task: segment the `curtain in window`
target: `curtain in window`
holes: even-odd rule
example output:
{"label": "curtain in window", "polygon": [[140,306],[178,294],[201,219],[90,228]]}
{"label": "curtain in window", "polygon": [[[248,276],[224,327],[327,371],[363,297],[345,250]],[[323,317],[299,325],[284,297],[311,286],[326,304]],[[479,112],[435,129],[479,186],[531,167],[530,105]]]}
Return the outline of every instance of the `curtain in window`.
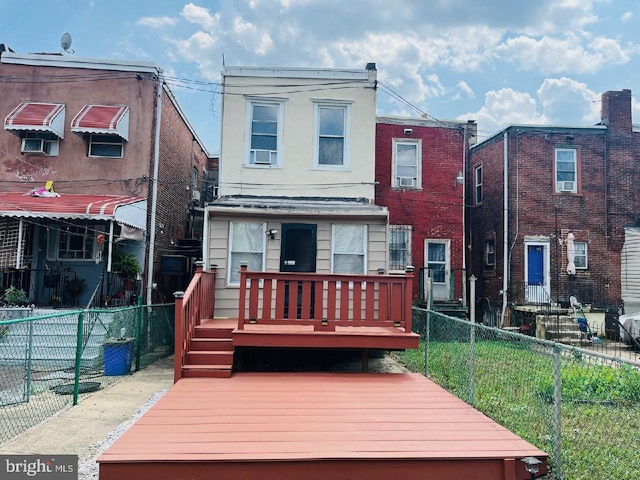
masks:
{"label": "curtain in window", "polygon": [[432,279],[434,283],[445,283],[445,245],[443,244],[430,243],[428,246],[428,269],[430,270]]}
{"label": "curtain in window", "polygon": [[397,158],[397,176],[402,177],[417,178],[417,144],[402,143],[398,143],[396,152]]}
{"label": "curtain in window", "polygon": [[261,271],[263,267],[263,251],[265,232],[263,223],[232,223],[232,240],[230,260],[230,279],[231,283],[238,283],[240,277],[239,272],[241,264],[247,264],[249,270],[256,271]]}
{"label": "curtain in window", "polygon": [[343,165],[344,161],[344,142],[345,120],[344,118],[345,108],[330,108],[322,107],[318,109],[319,121],[319,153],[318,160],[320,165]]}
{"label": "curtain in window", "polygon": [[334,228],[334,242],[333,247],[334,257],[333,273],[341,273],[364,274],[364,255],[365,227],[362,225],[336,225]]}

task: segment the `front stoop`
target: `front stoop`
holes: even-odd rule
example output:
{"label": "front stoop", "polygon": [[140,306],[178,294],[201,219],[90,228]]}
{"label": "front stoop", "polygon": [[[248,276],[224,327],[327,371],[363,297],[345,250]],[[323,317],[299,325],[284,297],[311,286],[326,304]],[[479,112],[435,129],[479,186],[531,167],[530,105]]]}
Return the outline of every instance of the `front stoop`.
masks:
{"label": "front stoop", "polygon": [[218,325],[216,320],[203,320],[203,323],[195,328],[194,337],[191,339],[187,356],[187,362],[182,368],[182,377],[189,378],[213,378],[231,378],[234,358],[234,349],[232,341],[232,327],[222,324]]}

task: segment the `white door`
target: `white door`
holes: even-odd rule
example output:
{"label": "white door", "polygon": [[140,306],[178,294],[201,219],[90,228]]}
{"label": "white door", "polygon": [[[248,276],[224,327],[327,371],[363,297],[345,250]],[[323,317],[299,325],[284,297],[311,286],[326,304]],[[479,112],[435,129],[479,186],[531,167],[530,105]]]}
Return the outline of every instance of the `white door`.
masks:
{"label": "white door", "polygon": [[425,242],[425,267],[431,280],[433,292],[433,300],[450,300],[450,240],[426,240]]}

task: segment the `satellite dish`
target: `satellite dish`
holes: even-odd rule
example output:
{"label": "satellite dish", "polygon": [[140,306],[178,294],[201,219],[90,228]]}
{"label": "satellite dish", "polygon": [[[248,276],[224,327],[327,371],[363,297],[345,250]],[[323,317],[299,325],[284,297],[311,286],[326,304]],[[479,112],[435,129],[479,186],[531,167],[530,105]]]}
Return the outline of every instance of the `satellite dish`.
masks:
{"label": "satellite dish", "polygon": [[66,52],[72,53],[76,53],[72,50],[70,50],[72,42],[72,39],[70,34],[65,32],[61,38],[61,45],[62,49]]}

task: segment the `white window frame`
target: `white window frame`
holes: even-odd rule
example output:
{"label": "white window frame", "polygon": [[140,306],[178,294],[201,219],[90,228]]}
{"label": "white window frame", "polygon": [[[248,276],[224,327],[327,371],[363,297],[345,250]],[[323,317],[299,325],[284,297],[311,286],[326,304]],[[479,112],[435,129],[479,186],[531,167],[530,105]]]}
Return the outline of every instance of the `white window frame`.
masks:
{"label": "white window frame", "polygon": [[[335,273],[335,269],[336,263],[335,259],[336,255],[358,255],[363,257],[363,272],[350,272],[350,273],[362,275],[366,274],[368,261],[367,249],[368,237],[368,232],[367,225],[353,224],[332,224],[331,241],[331,273]],[[336,231],[340,229],[340,227],[361,227],[363,240],[361,251],[343,252],[336,252]]]}
{"label": "white window frame", "polygon": [[[65,226],[59,225],[49,227],[47,231],[47,243],[46,260],[51,261],[84,262],[94,262],[98,254],[101,250],[95,240],[98,234],[104,231],[104,226],[75,225]],[[82,252],[82,257],[77,257],[61,256],[61,252],[60,243],[62,238],[68,237],[66,241],[67,247],[71,236],[83,236],[83,246],[82,250],[74,250],[64,249],[65,252]]]}
{"label": "white window frame", "polygon": [[482,164],[474,167],[474,204],[477,205],[481,204],[483,200],[483,168]]}
{"label": "white window frame", "polygon": [[[117,135],[101,134],[97,134],[93,133],[89,134],[88,145],[88,157],[93,158],[123,158],[124,154],[124,144],[125,142],[123,138]],[[120,155],[98,155],[92,152],[93,145],[116,145],[120,147]],[[105,141],[106,138],[112,138],[114,141]],[[100,141],[95,140],[96,137],[102,137]]]}
{"label": "white window frame", "polygon": [[238,286],[240,285],[240,281],[233,278],[235,272],[232,271],[232,267],[234,238],[234,224],[253,224],[261,226],[261,251],[247,252],[243,252],[250,254],[260,253],[262,256],[261,267],[261,271],[265,271],[266,253],[266,222],[229,222],[228,248],[227,263],[227,285],[233,285]]}
{"label": "white window frame", "polygon": [[[350,170],[350,145],[351,119],[351,102],[335,101],[318,101],[314,100],[314,132],[313,155],[313,168],[323,170]],[[343,111],[344,129],[342,137],[333,135],[333,138],[343,138],[343,161],[342,165],[332,165],[320,164],[320,110],[325,108],[334,109],[340,109]]]}
{"label": "white window frame", "polygon": [[[284,112],[284,100],[280,100],[257,98],[248,98],[246,102],[245,151],[244,166],[252,168],[278,168],[282,166],[283,160],[283,134]],[[251,143],[253,134],[253,115],[255,106],[260,106],[275,107],[277,111],[276,151],[268,150],[270,153],[270,163],[256,163]]]}
{"label": "white window frame", "polygon": [[[578,173],[577,148],[557,147],[554,153],[554,177],[555,193],[577,193],[578,181]],[[573,173],[574,179],[567,181],[559,181],[558,178],[558,153],[571,152],[574,157],[570,160],[563,159],[562,162],[569,162],[573,163]],[[569,183],[573,183],[572,188],[567,188]]]}
{"label": "white window frame", "polygon": [[[574,241],[574,265],[577,270],[588,270],[588,242],[582,242]],[[584,245],[584,253],[578,253],[578,245]],[[580,258],[584,258],[584,264],[579,266],[578,259]]]}
{"label": "white window frame", "polygon": [[[412,265],[412,225],[388,225],[389,237],[389,270],[395,272],[404,272],[407,265]],[[405,232],[405,245],[404,252],[405,258],[404,265],[400,268],[393,268],[397,262],[393,262],[391,256],[393,242],[392,244],[392,231]]]}
{"label": "white window frame", "polygon": [[[422,139],[417,139],[411,140],[394,138],[392,142],[393,146],[392,159],[393,168],[392,169],[393,173],[391,181],[392,183],[392,188],[401,189],[422,189],[422,174],[421,170],[422,164]],[[415,177],[402,177],[405,178],[413,178],[413,184],[410,186],[402,185],[398,173],[398,147],[402,145],[408,145],[415,146],[415,151],[416,155],[415,162]]]}
{"label": "white window frame", "polygon": [[[20,140],[21,146],[21,151],[27,155],[57,156],[59,155],[59,143],[60,139],[55,134],[44,132],[39,132],[25,131],[23,137],[22,135]],[[46,146],[45,153],[34,154],[27,151],[22,151],[22,143],[24,139],[29,140],[42,140]]]}
{"label": "white window frame", "polygon": [[495,240],[491,239],[485,241],[485,263],[484,261],[486,267],[495,267],[496,263],[496,259]]}

